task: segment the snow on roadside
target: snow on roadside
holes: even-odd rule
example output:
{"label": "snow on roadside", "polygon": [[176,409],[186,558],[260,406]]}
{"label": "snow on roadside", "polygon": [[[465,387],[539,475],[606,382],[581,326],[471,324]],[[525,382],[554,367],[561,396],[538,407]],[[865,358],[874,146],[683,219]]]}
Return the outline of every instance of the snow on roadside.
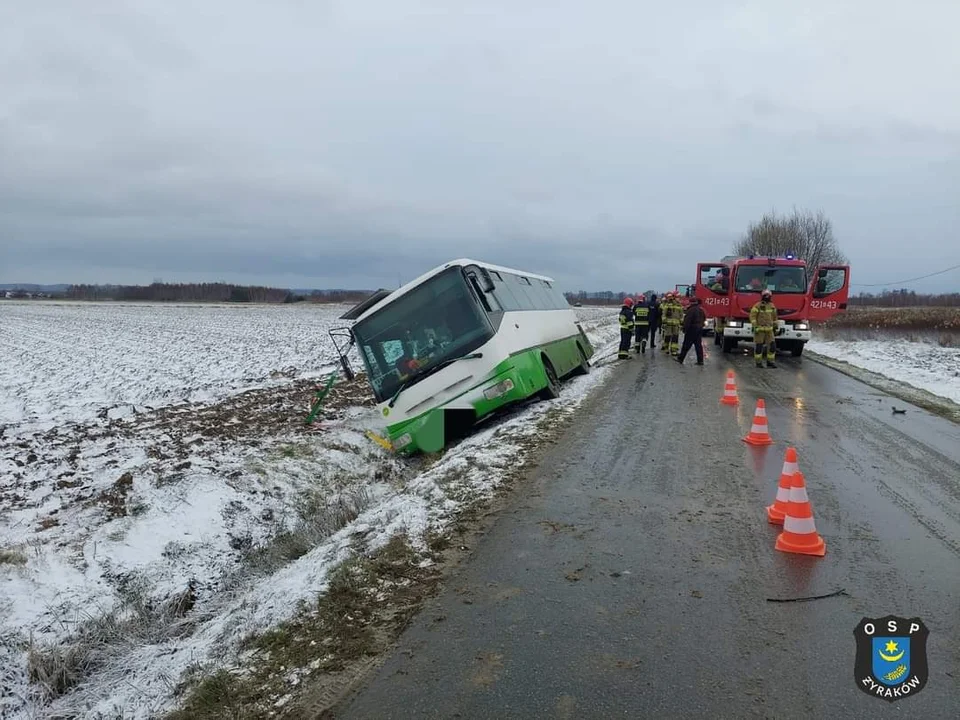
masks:
{"label": "snow on roadside", "polygon": [[[585,308],[578,311],[600,364],[590,375],[569,380],[557,402],[533,404],[476,432],[425,469],[422,462],[401,463],[363,436],[375,420],[368,408],[349,407],[321,431],[301,428],[305,409],[293,405],[303,393],[242,395],[213,406],[179,407],[26,435],[0,457],[14,481],[0,483],[0,498],[7,509],[0,516],[0,549],[16,552],[17,560],[0,566],[0,717],[146,718],[170,708],[172,691],[185,671],[212,662],[237,661],[241,639],[284,621],[325,588],[328,572],[355,550],[375,550],[401,531],[419,545],[427,532],[444,530],[465,506],[490,497],[523,460],[525,443],[535,437],[547,412],[571,413],[611,370],[605,359],[616,353],[616,310]],[[189,589],[191,608],[176,632],[149,626],[101,650],[94,674],[62,697],[50,700],[28,681],[27,650],[30,638],[41,648],[57,646],[83,630],[84,623],[122,610],[119,619],[130,616],[131,600],[162,608],[184,596]],[[329,531],[309,536],[314,542],[295,558],[261,567],[250,562],[282,534],[297,531],[305,502],[329,506]],[[277,417],[295,417],[284,426]]]}
{"label": "snow on roadside", "polygon": [[829,341],[813,340],[808,343],[808,349],[813,352],[878,374],[887,378],[939,396],[960,404],[960,348],[947,348],[932,344],[896,339],[884,340],[833,340]]}

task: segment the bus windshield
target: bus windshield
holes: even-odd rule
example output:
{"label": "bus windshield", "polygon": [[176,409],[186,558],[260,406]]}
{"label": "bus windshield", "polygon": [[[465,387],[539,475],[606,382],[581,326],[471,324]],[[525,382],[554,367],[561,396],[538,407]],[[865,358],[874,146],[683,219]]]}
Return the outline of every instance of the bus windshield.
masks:
{"label": "bus windshield", "polygon": [[494,335],[491,324],[469,288],[460,267],[456,266],[445,270],[358,323],[352,329],[378,403],[390,399],[403,384],[412,384],[442,363],[468,354],[488,341]]}
{"label": "bus windshield", "polygon": [[760,292],[766,288],[776,294],[783,293],[796,293],[801,294],[806,292],[805,268],[798,266],[783,266],[771,267],[763,265],[742,265],[737,268],[735,286],[737,292]]}

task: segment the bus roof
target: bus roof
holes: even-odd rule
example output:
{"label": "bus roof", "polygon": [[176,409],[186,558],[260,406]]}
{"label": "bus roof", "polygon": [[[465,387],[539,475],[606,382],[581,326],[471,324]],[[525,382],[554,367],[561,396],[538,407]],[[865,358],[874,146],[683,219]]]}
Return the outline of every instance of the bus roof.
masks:
{"label": "bus roof", "polygon": [[465,258],[460,258],[443,264],[432,269],[399,288],[380,300],[357,318],[355,322],[359,322],[376,312],[381,308],[406,294],[434,276],[451,267],[460,266],[476,265],[491,271],[508,273],[553,283],[553,278],[537,274]]}

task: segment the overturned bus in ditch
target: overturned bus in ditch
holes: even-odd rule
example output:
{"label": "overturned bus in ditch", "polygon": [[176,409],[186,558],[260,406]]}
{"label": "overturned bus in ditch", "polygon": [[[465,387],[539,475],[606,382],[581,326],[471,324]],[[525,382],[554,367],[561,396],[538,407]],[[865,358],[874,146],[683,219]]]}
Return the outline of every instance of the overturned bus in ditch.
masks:
{"label": "overturned bus in ditch", "polygon": [[569,376],[588,373],[594,351],[575,312],[553,279],[542,275],[461,258],[439,266],[394,291],[381,290],[342,316],[353,325],[331,331],[346,374],[353,376],[347,357],[354,346],[362,361],[392,448],[399,453],[437,452],[454,439],[464,436],[477,422],[514,403],[536,397],[551,399],[559,397],[562,381]]}

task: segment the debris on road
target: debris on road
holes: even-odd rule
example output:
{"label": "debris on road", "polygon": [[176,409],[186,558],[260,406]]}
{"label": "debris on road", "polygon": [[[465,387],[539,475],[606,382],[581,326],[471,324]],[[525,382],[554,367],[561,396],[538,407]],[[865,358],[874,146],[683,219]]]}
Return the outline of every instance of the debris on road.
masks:
{"label": "debris on road", "polygon": [[828,598],[839,596],[849,596],[845,589],[842,588],[834,592],[820,595],[795,598],[766,598],[767,602],[785,603],[798,602],[803,602]]}

